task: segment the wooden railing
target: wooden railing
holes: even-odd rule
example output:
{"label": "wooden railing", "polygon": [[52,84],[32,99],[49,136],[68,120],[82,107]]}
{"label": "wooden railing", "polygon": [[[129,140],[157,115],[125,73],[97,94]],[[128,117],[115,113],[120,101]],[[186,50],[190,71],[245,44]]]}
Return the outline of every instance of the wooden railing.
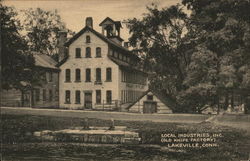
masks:
{"label": "wooden railing", "polygon": [[113,100],[110,102],[104,101],[100,104],[95,104],[93,110],[97,110],[108,111],[120,111],[121,107],[120,105],[120,101],[118,100]]}

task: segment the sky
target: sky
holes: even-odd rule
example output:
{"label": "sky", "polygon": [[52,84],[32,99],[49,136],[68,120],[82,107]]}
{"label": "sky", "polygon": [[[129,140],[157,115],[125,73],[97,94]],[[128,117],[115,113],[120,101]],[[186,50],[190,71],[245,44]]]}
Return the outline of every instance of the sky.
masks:
{"label": "sky", "polygon": [[[147,13],[146,6],[154,3],[158,5],[158,8],[164,8],[182,2],[179,0],[73,0],[32,0],[34,1],[26,0],[3,0],[2,4],[9,6],[14,6],[18,11],[21,10],[31,8],[41,8],[45,10],[54,10],[56,9],[61,17],[63,22],[65,22],[67,28],[73,31],[77,32],[81,30],[85,25],[85,17],[93,17],[93,23],[94,27],[93,27],[96,31],[101,32],[101,29],[99,25],[101,21],[108,17],[116,21],[122,21],[130,18],[134,18],[134,17],[138,18],[142,17],[143,13]],[[124,23],[121,32],[121,36],[126,42],[129,36],[128,30]]]}

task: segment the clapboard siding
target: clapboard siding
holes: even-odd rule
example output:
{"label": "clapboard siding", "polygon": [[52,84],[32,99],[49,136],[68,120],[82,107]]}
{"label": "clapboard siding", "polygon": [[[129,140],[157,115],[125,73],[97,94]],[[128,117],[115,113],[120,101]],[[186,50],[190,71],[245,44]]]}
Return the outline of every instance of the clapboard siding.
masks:
{"label": "clapboard siding", "polygon": [[[153,95],[153,101],[156,101],[157,103],[157,113],[173,113],[171,109],[172,108],[170,108],[165,104],[155,95],[151,92],[147,93]],[[147,94],[145,95],[140,99],[132,106],[129,109],[130,112],[136,112],[143,113],[143,105],[144,101],[147,101]]]}
{"label": "clapboard siding", "polygon": [[[23,100],[22,102],[22,92],[19,90],[12,89],[10,90],[2,90],[1,93],[1,106],[14,107],[22,107],[20,106],[30,107],[31,105],[31,101],[30,97],[32,92],[33,93],[33,96],[32,107],[41,107],[41,108],[45,107],[54,108],[58,108],[59,104],[59,97],[58,90],[59,92],[58,85],[58,72],[54,72],[52,77],[53,77],[52,81],[48,82],[42,82],[44,83],[40,86],[34,87],[35,89],[39,89],[40,91],[39,100],[36,100],[36,93],[34,89],[33,92],[30,91],[30,90],[25,91],[26,100]],[[46,97],[44,100],[43,97],[43,90],[46,90]],[[52,96],[50,99],[49,91],[51,90],[52,92]]]}
{"label": "clapboard siding", "polygon": [[1,93],[1,106],[21,106],[21,91],[19,90],[12,89],[10,90],[2,90]]}

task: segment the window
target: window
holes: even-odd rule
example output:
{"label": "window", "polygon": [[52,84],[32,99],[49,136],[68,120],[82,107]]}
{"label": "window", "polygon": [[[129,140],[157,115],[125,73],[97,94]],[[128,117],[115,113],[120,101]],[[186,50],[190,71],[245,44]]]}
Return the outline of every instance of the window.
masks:
{"label": "window", "polygon": [[49,91],[49,101],[52,101],[53,95],[51,88]]}
{"label": "window", "polygon": [[124,54],[122,58],[123,60],[124,61],[126,62],[126,56]]}
{"label": "window", "polygon": [[86,82],[90,82],[91,80],[91,69],[87,68],[86,71]]}
{"label": "window", "polygon": [[101,104],[101,90],[96,90],[96,104]]}
{"label": "window", "polygon": [[59,100],[59,96],[58,91],[56,88],[54,92],[55,93],[54,100],[57,101]]}
{"label": "window", "polygon": [[88,47],[86,49],[86,58],[90,58],[91,56],[91,49],[92,48]]}
{"label": "window", "polygon": [[91,41],[90,36],[88,34],[86,37],[86,43],[90,43]]}
{"label": "window", "polygon": [[96,80],[97,82],[101,82],[101,68],[96,68]]}
{"label": "window", "polygon": [[152,102],[153,98],[153,95],[147,95],[147,100],[151,100]]}
{"label": "window", "polygon": [[101,49],[102,48],[98,47],[96,49],[96,57],[101,57]]}
{"label": "window", "polygon": [[106,91],[106,100],[107,104],[111,104],[112,102],[112,92],[113,91],[110,90]]}
{"label": "window", "polygon": [[114,52],[114,57],[117,58],[118,57],[118,53],[116,52]]}
{"label": "window", "polygon": [[76,48],[75,51],[75,58],[81,58],[81,48]]}
{"label": "window", "polygon": [[71,80],[71,76],[70,69],[66,69],[65,74],[65,80],[66,82],[70,82]]}
{"label": "window", "polygon": [[76,69],[75,72],[75,80],[76,82],[80,82],[81,80],[81,73],[80,69]]}
{"label": "window", "polygon": [[46,101],[46,89],[43,89],[43,101]]}
{"label": "window", "polygon": [[113,56],[113,53],[112,55],[113,51],[111,48],[108,53],[110,56]]}
{"label": "window", "polygon": [[42,72],[44,73],[41,73],[41,77],[42,81],[47,82],[46,72]]}
{"label": "window", "polygon": [[112,69],[110,68],[106,68],[106,81],[112,81]]}
{"label": "window", "polygon": [[71,91],[67,90],[65,92],[65,103],[70,103],[70,92]]}
{"label": "window", "polygon": [[35,95],[36,101],[40,101],[40,89],[35,89]]}
{"label": "window", "polygon": [[78,90],[76,91],[75,92],[75,102],[76,104],[80,104],[80,91]]}
{"label": "window", "polygon": [[47,83],[48,82],[52,82],[52,72],[46,72],[45,75]]}
{"label": "window", "polygon": [[128,57],[127,60],[128,63],[130,63],[130,57]]}
{"label": "window", "polygon": [[123,55],[119,53],[118,56],[119,59],[122,60]]}

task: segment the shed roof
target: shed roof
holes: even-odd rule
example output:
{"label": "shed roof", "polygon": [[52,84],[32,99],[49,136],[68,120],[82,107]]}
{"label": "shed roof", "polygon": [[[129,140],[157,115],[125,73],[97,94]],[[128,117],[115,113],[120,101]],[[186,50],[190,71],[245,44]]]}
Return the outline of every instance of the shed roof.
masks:
{"label": "shed roof", "polygon": [[121,67],[124,68],[137,71],[143,73],[144,74],[148,74],[148,73],[138,68],[137,67],[130,64],[126,62],[120,60],[111,56],[108,56],[110,60],[111,60],[116,64]]}

